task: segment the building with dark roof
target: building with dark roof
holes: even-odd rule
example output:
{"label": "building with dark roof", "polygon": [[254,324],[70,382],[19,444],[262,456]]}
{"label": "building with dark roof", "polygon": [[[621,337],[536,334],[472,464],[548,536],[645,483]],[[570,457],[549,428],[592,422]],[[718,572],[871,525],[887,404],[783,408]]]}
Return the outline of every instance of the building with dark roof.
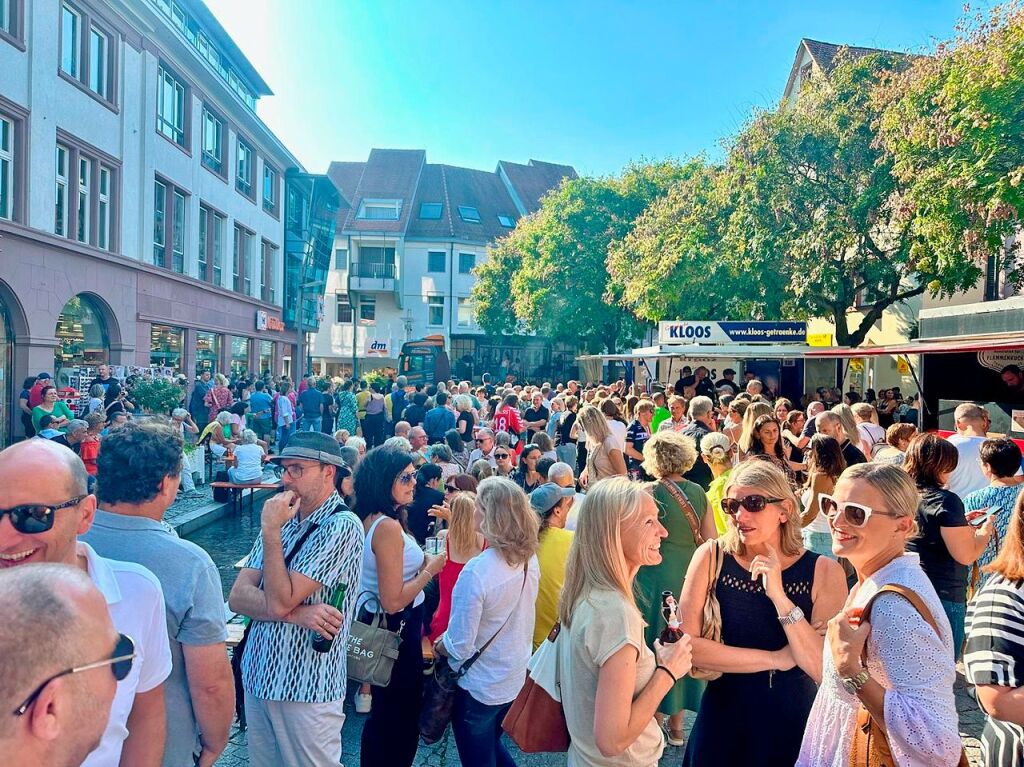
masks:
{"label": "building with dark roof", "polygon": [[332,162],[327,173],[343,197],[337,216],[334,259],[328,281],[324,323],[313,344],[314,365],[320,372],[332,374],[396,366],[402,342],[441,334],[454,364],[466,355],[477,363],[476,376],[493,360],[495,369],[507,353],[514,365],[517,355],[525,373],[550,366],[553,350],[541,338],[525,345],[522,338],[487,339],[476,323],[471,294],[475,279],[472,270],[486,258],[487,246],[513,230],[519,218],[538,210],[543,196],[577,174],[571,166],[531,160],[526,164],[499,162],[494,172],[427,162],[424,150],[373,149],[365,162]]}
{"label": "building with dark roof", "polygon": [[844,57],[855,59],[881,53],[910,56],[910,54],[883,49],[835,44],[803,38],[799,44],[782,97],[784,103],[795,99],[802,85],[813,76],[829,74],[837,64],[841,52]]}

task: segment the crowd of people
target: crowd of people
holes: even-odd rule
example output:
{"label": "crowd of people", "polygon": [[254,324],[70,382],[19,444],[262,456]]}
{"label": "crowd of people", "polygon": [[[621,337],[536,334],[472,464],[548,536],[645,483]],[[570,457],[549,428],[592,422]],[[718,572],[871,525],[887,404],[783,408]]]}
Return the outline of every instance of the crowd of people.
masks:
{"label": "crowd of people", "polygon": [[[986,766],[1019,765],[1024,759],[1024,678],[1024,514],[1020,450],[1011,439],[990,439],[985,408],[959,405],[953,437],[917,432],[916,417],[898,391],[863,397],[822,389],[794,405],[751,376],[741,387],[730,370],[716,385],[700,367],[667,390],[576,383],[512,386],[451,381],[428,386],[322,379],[235,382],[205,373],[172,418],[104,425],[91,471],[69,419],[39,390],[39,435],[0,452],[0,607],[10,619],[0,638],[0,692],[14,715],[0,726],[0,744],[16,763],[112,765],[212,765],[224,748],[234,715],[245,721],[252,765],[338,765],[348,696],[366,716],[358,755],[361,765],[411,766],[420,744],[422,702],[433,673],[449,667],[458,679],[451,720],[454,741],[463,765],[515,765],[502,725],[531,668],[545,653],[556,658],[572,765],[656,765],[667,746],[684,747],[683,765],[860,766],[863,728],[872,721],[899,765],[956,766],[963,756],[953,689],[959,659],[987,718],[982,742]],[[229,664],[221,580],[208,554],[160,523],[184,481],[183,447],[187,439],[205,440],[214,454],[238,456],[236,472],[267,454],[280,472],[282,490],[264,502],[257,538],[230,592],[229,609],[249,619],[246,635]],[[398,643],[387,678],[349,681],[345,649],[355,623],[387,629]],[[678,641],[664,642],[666,598],[678,605]],[[16,479],[46,473],[46,484]],[[313,640],[334,642],[325,653]]]}

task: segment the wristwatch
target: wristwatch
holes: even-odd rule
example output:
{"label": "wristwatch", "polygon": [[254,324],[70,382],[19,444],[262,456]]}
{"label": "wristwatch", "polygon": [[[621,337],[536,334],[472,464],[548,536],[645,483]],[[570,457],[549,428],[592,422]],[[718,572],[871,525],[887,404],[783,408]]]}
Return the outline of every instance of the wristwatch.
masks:
{"label": "wristwatch", "polygon": [[851,677],[845,677],[841,680],[844,687],[849,694],[854,695],[866,685],[870,677],[868,670],[863,667],[857,674]]}
{"label": "wristwatch", "polygon": [[795,606],[792,610],[784,615],[777,616],[780,624],[784,626],[796,624],[805,617],[802,610],[799,606]]}

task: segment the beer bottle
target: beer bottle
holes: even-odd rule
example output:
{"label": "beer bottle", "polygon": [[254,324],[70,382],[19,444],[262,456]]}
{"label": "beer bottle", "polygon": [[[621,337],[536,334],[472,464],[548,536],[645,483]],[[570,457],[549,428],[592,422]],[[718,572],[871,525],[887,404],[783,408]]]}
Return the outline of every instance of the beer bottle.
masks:
{"label": "beer bottle", "polygon": [[659,638],[663,644],[668,644],[676,642],[684,635],[677,614],[677,603],[671,591],[664,591],[662,594],[662,614],[665,620],[666,624]]}
{"label": "beer bottle", "polygon": [[[312,641],[312,649],[317,652],[321,653],[325,653],[330,651],[333,645],[333,639],[326,638],[317,632]],[[335,588],[330,601],[330,605],[343,613],[342,607],[347,588],[347,584],[341,583]]]}

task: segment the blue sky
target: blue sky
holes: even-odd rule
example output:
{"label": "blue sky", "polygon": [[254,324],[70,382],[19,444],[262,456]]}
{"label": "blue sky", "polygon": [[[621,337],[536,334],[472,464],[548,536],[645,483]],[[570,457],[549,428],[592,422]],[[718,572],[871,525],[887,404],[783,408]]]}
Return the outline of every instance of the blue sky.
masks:
{"label": "blue sky", "polygon": [[571,164],[584,174],[613,174],[629,161],[717,153],[720,139],[738,130],[754,107],[773,106],[780,98],[800,38],[919,52],[950,36],[963,11],[963,0],[800,0],[592,2],[465,0],[205,0],[276,94],[261,101],[259,114],[310,170],[323,172],[331,160],[364,160],[372,147],[427,149],[428,161],[492,170],[499,159],[521,162],[533,158]]}

